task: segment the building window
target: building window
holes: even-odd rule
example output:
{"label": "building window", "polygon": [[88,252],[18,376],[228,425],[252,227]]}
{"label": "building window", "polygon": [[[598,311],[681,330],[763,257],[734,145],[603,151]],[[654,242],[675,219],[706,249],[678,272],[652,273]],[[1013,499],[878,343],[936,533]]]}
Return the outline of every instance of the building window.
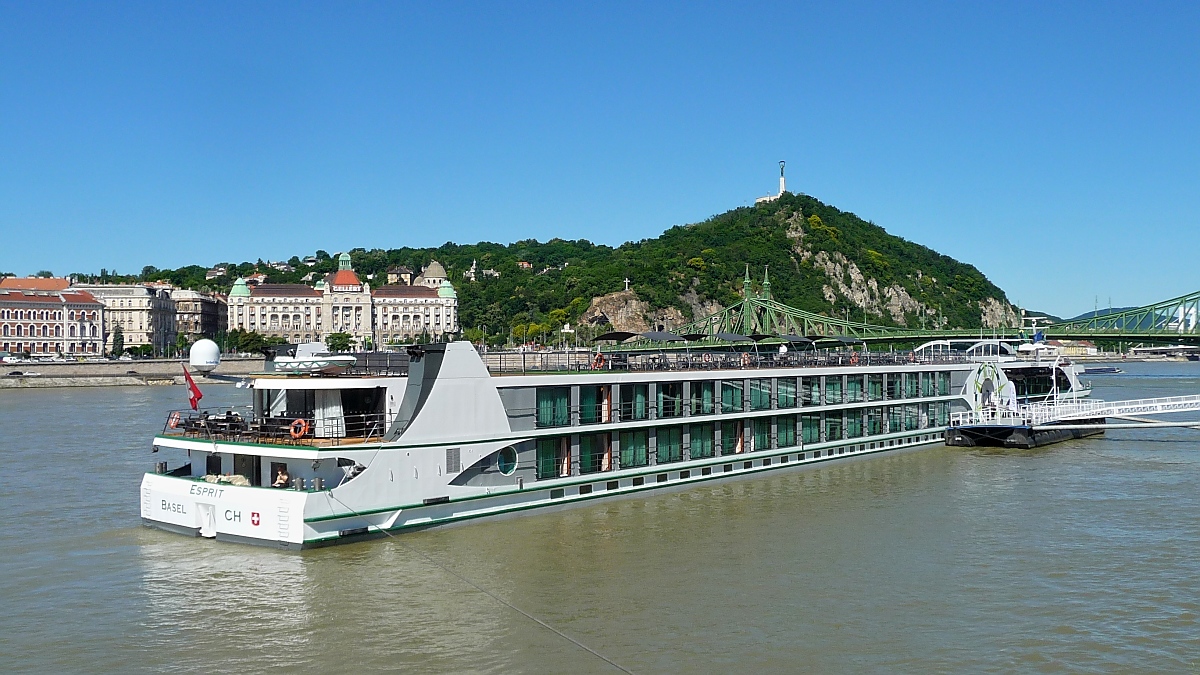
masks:
{"label": "building window", "polygon": [[820,415],[816,413],[801,415],[801,425],[802,439],[803,443],[816,443],[820,442]]}
{"label": "building window", "polygon": [[802,377],[800,391],[802,405],[807,406],[820,405],[820,377]]}
{"label": "building window", "polygon": [[842,376],[825,376],[825,382],[824,401],[826,405],[833,405],[843,403]]}
{"label": "building window", "polygon": [[611,413],[610,386],[606,385],[599,386],[589,385],[582,385],[580,389],[580,424],[587,424],[606,423],[611,421]]}

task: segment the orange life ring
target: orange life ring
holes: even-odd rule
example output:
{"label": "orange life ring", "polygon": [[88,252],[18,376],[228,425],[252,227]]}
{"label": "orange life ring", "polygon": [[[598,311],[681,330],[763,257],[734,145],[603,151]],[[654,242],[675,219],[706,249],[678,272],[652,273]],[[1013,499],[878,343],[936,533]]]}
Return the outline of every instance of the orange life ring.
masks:
{"label": "orange life ring", "polygon": [[298,418],[292,422],[289,429],[290,436],[294,439],[299,439],[308,433],[310,427],[308,422],[302,418]]}
{"label": "orange life ring", "polygon": [[605,359],[603,353],[597,353],[592,363],[592,369],[597,370],[602,369],[605,364]]}
{"label": "orange life ring", "polygon": [[741,357],[742,367],[749,367],[751,363],[751,358],[749,352],[744,352]]}
{"label": "orange life ring", "polygon": [[857,351],[853,351],[851,355],[849,360],[849,364],[853,366],[858,364],[859,360],[859,356]]}
{"label": "orange life ring", "polygon": [[168,419],[168,424],[169,428],[174,429],[178,428],[181,418],[181,414],[177,411],[171,413]]}

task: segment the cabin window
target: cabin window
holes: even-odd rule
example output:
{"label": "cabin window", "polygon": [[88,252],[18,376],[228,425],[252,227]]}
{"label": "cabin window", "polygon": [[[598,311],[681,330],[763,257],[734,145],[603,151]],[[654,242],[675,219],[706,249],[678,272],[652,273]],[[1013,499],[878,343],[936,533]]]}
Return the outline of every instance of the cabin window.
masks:
{"label": "cabin window", "polygon": [[919,380],[918,373],[903,373],[904,387],[904,398],[917,398],[919,394]]}
{"label": "cabin window", "polygon": [[866,414],[866,431],[867,435],[877,435],[883,433],[883,421],[881,408],[869,408]]}
{"label": "cabin window", "polygon": [[517,466],[518,456],[516,450],[511,446],[507,446],[499,451],[496,456],[496,468],[502,475],[509,476],[515,472]]}
{"label": "cabin window", "polygon": [[843,421],[841,412],[833,412],[825,414],[825,441],[836,441],[843,439]]}
{"label": "cabin window", "polygon": [[904,425],[906,431],[911,431],[919,428],[919,419],[918,410],[916,405],[911,404],[904,406]]}
{"label": "cabin window", "polygon": [[846,438],[860,438],[863,434],[863,418],[861,410],[850,410],[846,411],[845,434]]}
{"label": "cabin window", "polygon": [[622,468],[648,465],[648,431],[644,429],[624,431],[620,433],[620,464]]}
{"label": "cabin window", "polygon": [[620,386],[620,421],[631,421],[648,419],[649,401],[648,384],[627,384]]}
{"label": "cabin window", "polygon": [[599,386],[585,385],[580,387],[580,424],[588,424],[607,423],[611,421],[611,403],[609,386]]}
{"label": "cabin window", "polygon": [[825,376],[825,382],[824,401],[826,405],[831,405],[843,403],[843,397],[842,376]]}
{"label": "cabin window", "polygon": [[683,460],[682,441],[682,427],[663,427],[656,430],[656,459],[659,464],[679,461]]}
{"label": "cabin window", "polygon": [[770,449],[770,418],[761,417],[752,420],[752,451],[760,451]]}
{"label": "cabin window", "polygon": [[700,381],[690,383],[690,400],[691,398],[690,411],[690,415],[706,415],[715,413],[714,382],[710,381]]}
{"label": "cabin window", "polygon": [[714,448],[714,425],[710,423],[708,424],[697,424],[691,425],[689,429],[690,435],[690,442],[689,455],[691,459],[705,458],[713,456]]}
{"label": "cabin window", "polygon": [[665,418],[680,417],[683,413],[683,382],[669,382],[667,383],[658,383],[656,387],[657,391],[658,417]]}
{"label": "cabin window", "polygon": [[568,438],[564,437],[538,439],[536,446],[536,474],[539,479],[551,478],[570,475],[570,454]]}
{"label": "cabin window", "polygon": [[894,406],[886,409],[887,424],[888,424],[887,433],[895,433],[903,431],[903,406]]}
{"label": "cabin window", "polygon": [[743,408],[743,381],[739,380],[727,380],[721,382],[721,396],[722,404],[721,413],[740,412]]}
{"label": "cabin window", "polygon": [[539,387],[536,391],[536,397],[537,409],[536,422],[538,428],[565,426],[569,424],[569,397],[570,391],[568,387]]}
{"label": "cabin window", "polygon": [[930,372],[922,372],[920,375],[920,396],[924,397],[935,396],[935,386],[934,373]]}
{"label": "cabin window", "polygon": [[771,409],[771,379],[749,379],[750,403],[750,409],[754,411],[765,410]]}
{"label": "cabin window", "polygon": [[884,374],[869,374],[867,377],[867,395],[869,401],[875,401],[882,400],[884,396]]}
{"label": "cabin window", "polygon": [[846,402],[853,403],[862,402],[864,399],[863,385],[864,381],[863,376],[859,375],[847,376],[846,389]]}
{"label": "cabin window", "polygon": [[729,455],[743,452],[743,426],[741,421],[727,421],[721,423],[721,443],[722,455]]}
{"label": "cabin window", "polygon": [[936,403],[936,408],[937,426],[945,426],[949,424],[950,410],[950,406],[949,402],[944,401]]}
{"label": "cabin window", "polygon": [[802,439],[803,443],[816,443],[820,442],[820,416],[816,413],[801,415],[801,425]]}
{"label": "cabin window", "polygon": [[903,374],[899,373],[892,373],[887,375],[887,388],[888,394],[887,398],[891,400],[899,400],[903,398]]}
{"label": "cabin window", "polygon": [[609,434],[605,433],[598,434],[585,434],[580,436],[579,446],[580,458],[580,473],[585,474],[611,470],[611,450],[609,438]]}
{"label": "cabin window", "polygon": [[220,475],[223,473],[222,468],[222,460],[220,454],[210,454],[206,456],[205,465],[205,469],[206,475]]}
{"label": "cabin window", "polygon": [[937,396],[946,396],[950,394],[950,372],[944,371],[937,373]]}
{"label": "cabin window", "polygon": [[796,415],[781,416],[776,418],[776,427],[777,447],[791,447],[796,445]]}
{"label": "cabin window", "polygon": [[807,406],[820,405],[820,377],[802,377],[800,390],[802,405]]}
{"label": "cabin window", "polygon": [[797,395],[796,378],[779,378],[776,385],[777,389],[777,408],[792,408],[796,406],[797,402]]}

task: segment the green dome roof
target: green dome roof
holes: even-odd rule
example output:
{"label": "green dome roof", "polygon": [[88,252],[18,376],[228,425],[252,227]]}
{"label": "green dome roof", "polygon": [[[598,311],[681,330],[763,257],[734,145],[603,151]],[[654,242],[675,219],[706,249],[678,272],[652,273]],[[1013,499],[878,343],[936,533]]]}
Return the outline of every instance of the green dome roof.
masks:
{"label": "green dome roof", "polygon": [[438,289],[438,296],[445,298],[456,298],[457,296],[453,287],[447,279],[443,279]]}
{"label": "green dome roof", "polygon": [[229,296],[232,297],[247,297],[251,295],[250,290],[244,278],[239,277],[235,281],[231,289]]}

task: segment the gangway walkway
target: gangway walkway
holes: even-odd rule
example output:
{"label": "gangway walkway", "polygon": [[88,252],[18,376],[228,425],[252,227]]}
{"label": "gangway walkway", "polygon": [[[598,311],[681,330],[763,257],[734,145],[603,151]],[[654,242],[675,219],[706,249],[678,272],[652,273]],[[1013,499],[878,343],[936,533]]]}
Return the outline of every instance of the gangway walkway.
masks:
{"label": "gangway walkway", "polygon": [[952,413],[951,426],[977,425],[1020,426],[1039,426],[1075,420],[1096,420],[1110,417],[1121,418],[1136,415],[1151,415],[1193,411],[1200,410],[1200,395],[1181,396],[1114,401],[1090,399],[1079,399],[1024,405],[1014,409],[985,409]]}

